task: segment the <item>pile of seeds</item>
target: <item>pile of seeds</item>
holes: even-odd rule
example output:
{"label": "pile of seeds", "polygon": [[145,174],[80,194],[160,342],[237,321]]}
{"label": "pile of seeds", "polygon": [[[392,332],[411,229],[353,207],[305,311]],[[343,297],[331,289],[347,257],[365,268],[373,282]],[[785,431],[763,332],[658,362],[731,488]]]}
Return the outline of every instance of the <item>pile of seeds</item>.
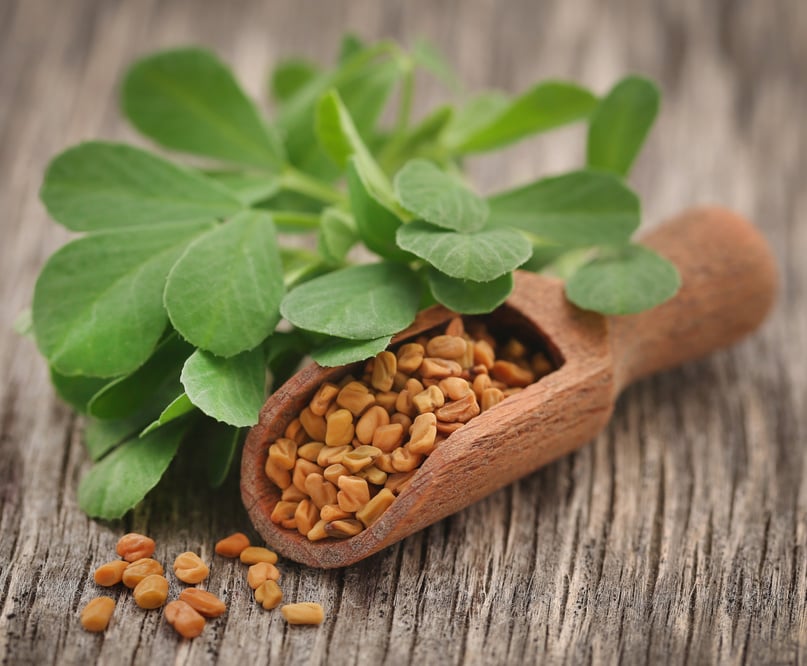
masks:
{"label": "pile of seeds", "polygon": [[283,492],[270,517],[273,522],[316,541],[330,537],[349,538],[374,524],[411,481],[418,467],[447,437],[470,420],[552,371],[554,367],[543,352],[530,353],[515,337],[499,344],[482,323],[474,320],[466,327],[461,318],[455,317],[442,332],[401,345],[396,351],[384,351],[365,363],[361,377],[347,376],[339,384],[323,383],[310,402],[286,428],[283,436],[270,445],[265,470],[267,477]]}
{"label": "pile of seeds", "polygon": [[[143,609],[155,609],[165,606],[164,613],[167,622],[184,638],[194,638],[202,633],[207,618],[217,617],[226,612],[226,604],[213,594],[198,588],[184,588],[177,599],[167,603],[169,588],[161,563],[152,558],[156,545],[152,538],[136,533],[128,533],[118,541],[116,551],[123,558],[100,565],[94,574],[94,581],[105,588],[121,583],[132,590],[135,603]],[[266,548],[251,546],[245,534],[236,533],[216,543],[215,553],[228,558],[236,558],[248,565],[247,582],[257,602],[265,609],[275,608],[282,600],[282,593],[277,583],[281,575],[276,566],[278,556]],[[115,600],[110,597],[102,596],[91,600],[81,612],[81,624],[87,631],[100,632],[106,629],[114,612]],[[195,586],[209,576],[209,568],[195,552],[184,552],[176,557],[173,568],[176,579]],[[282,606],[281,611],[288,624],[320,624],[325,617],[320,604],[305,602]]]}

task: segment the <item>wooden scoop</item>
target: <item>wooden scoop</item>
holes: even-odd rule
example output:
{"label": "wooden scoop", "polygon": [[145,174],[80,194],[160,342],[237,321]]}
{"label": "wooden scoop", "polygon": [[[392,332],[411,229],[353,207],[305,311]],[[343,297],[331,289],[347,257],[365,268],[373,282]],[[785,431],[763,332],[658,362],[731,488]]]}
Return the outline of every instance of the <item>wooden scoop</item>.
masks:
{"label": "wooden scoop", "polygon": [[[488,316],[489,329],[515,317],[535,329],[559,366],[555,371],[473,419],[451,435],[426,459],[409,485],[375,524],[351,539],[311,542],[297,532],[274,525],[269,518],[280,493],[264,474],[269,444],[279,437],[324,381],[337,381],[357,365],[324,369],[313,363],[297,374],[269,398],[246,441],[242,461],[241,489],[243,501],[256,528],[269,545],[287,558],[316,567],[331,568],[350,565],[457,511],[581,446],[596,436],[607,424],[619,392],[634,380],[702,356],[736,341],[759,326],[774,301],[777,281],[775,261],[766,242],[749,222],[723,208],[695,208],[656,228],[641,241],[671,260],[682,274],[682,288],[672,300],[638,315],[607,317],[580,310],[565,300],[562,282],[531,273],[517,272],[513,293],[499,310]],[[393,343],[412,337],[448,320],[453,314],[440,306],[421,312],[414,324],[396,337]]]}

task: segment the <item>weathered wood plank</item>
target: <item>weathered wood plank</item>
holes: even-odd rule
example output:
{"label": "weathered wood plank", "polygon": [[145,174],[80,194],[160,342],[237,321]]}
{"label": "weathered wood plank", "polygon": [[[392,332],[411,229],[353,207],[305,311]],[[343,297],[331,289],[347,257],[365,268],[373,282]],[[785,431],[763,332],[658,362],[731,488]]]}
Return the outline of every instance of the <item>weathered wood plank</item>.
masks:
{"label": "weathered wood plank", "polygon": [[[11,0],[0,4],[0,197],[2,203],[0,368],[0,660],[5,664],[44,663],[522,663],[526,662],[807,663],[807,325],[807,189],[807,129],[803,117],[807,102],[807,9],[803,2],[593,2],[407,2],[163,2]],[[226,598],[231,609],[194,642],[179,642],[157,613],[143,613],[122,593],[114,625],[103,637],[81,632],[76,611],[99,591],[90,581],[91,569],[111,557],[117,537],[128,528],[146,531],[158,539],[158,556],[169,563],[179,551],[198,547],[208,556],[217,537],[249,526],[233,481],[210,494],[186,462],[171,470],[169,484],[119,525],[89,522],[76,507],[75,487],[89,465],[80,443],[79,424],[52,394],[44,365],[31,344],[10,333],[9,324],[28,301],[38,268],[69,235],[48,220],[36,195],[47,159],[66,146],[91,136],[137,141],[116,110],[116,85],[128,61],[161,46],[192,42],[208,43],[232,63],[252,95],[260,97],[268,64],[297,51],[324,62],[347,26],[368,37],[430,38],[442,47],[472,91],[495,85],[515,92],[543,76],[574,77],[601,91],[627,70],[657,78],[665,92],[662,116],[632,179],[644,198],[646,220],[659,220],[698,200],[725,203],[752,217],[771,241],[782,268],[782,294],[774,315],[758,336],[703,362],[642,382],[622,396],[610,429],[592,445],[360,564],[341,571],[321,572],[289,563],[282,564],[287,599],[323,602],[328,619],[320,629],[291,628],[250,601],[240,566],[214,558],[208,588]],[[487,191],[579,163],[581,133],[566,131],[470,164],[480,186]],[[429,105],[445,94],[424,78]]]}

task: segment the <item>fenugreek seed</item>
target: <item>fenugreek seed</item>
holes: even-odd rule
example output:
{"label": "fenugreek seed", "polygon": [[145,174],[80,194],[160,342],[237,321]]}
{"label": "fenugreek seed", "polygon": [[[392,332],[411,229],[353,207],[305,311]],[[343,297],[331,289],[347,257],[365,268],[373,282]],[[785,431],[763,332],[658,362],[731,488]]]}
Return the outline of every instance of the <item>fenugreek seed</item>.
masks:
{"label": "fenugreek seed", "polygon": [[289,604],[280,608],[284,618],[289,624],[298,625],[320,625],[324,619],[324,613],[322,608],[318,603],[304,602],[305,603]]}
{"label": "fenugreek seed", "polygon": [[406,382],[404,387],[409,393],[412,396],[416,395],[424,390],[425,388],[424,384],[418,379],[414,377],[410,377]]}
{"label": "fenugreek seed", "polygon": [[[459,421],[449,422],[439,421],[438,419],[436,425],[438,436],[441,435],[447,436],[459,429],[465,424]],[[435,442],[435,447],[438,442],[436,437]]]}
{"label": "fenugreek seed", "polygon": [[212,618],[220,616],[226,611],[226,607],[225,603],[212,593],[198,588],[184,588],[179,595],[180,600],[185,602],[200,614],[205,617]]}
{"label": "fenugreek seed", "polygon": [[398,495],[404,491],[410,484],[417,470],[415,470],[408,472],[391,474],[388,478],[385,487],[396,495]]}
{"label": "fenugreek seed", "polygon": [[375,399],[377,405],[385,409],[389,414],[394,412],[398,393],[394,391],[389,391],[385,392],[376,393]]}
{"label": "fenugreek seed", "polygon": [[294,515],[291,518],[283,520],[280,524],[283,528],[287,529],[296,530],[297,528],[296,519]]}
{"label": "fenugreek seed", "polygon": [[525,389],[521,387],[509,387],[511,388],[504,389],[503,392],[505,398],[509,397],[523,391]]}
{"label": "fenugreek seed", "polygon": [[527,351],[526,347],[518,340],[511,337],[501,350],[501,356],[506,359],[512,361],[516,361],[525,358]]}
{"label": "fenugreek seed", "polygon": [[352,473],[355,473],[371,465],[374,459],[382,453],[381,449],[374,446],[361,445],[352,451],[345,454],[342,459],[342,465]]}
{"label": "fenugreek seed", "polygon": [[261,562],[268,562],[272,564],[276,563],[278,558],[277,554],[267,548],[251,546],[241,551],[239,558],[242,563],[252,565]]}
{"label": "fenugreek seed", "polygon": [[311,474],[321,473],[322,469],[318,465],[299,457],[295,463],[294,472],[292,478],[292,482],[301,492],[307,492],[305,485],[306,478]]}
{"label": "fenugreek seed", "polygon": [[334,401],[339,391],[339,387],[334,384],[325,382],[318,390],[312,399],[309,408],[314,415],[323,416]]}
{"label": "fenugreek seed", "polygon": [[384,453],[377,458],[376,458],[374,462],[374,466],[383,471],[389,474],[391,474],[396,471],[392,464],[392,458],[391,453]]}
{"label": "fenugreek seed", "polygon": [[437,419],[434,413],[425,413],[418,416],[414,421],[410,430],[410,440],[406,446],[415,454],[428,455],[433,452],[435,446],[434,441],[437,433],[436,424]]}
{"label": "fenugreek seed", "polygon": [[281,495],[281,500],[288,502],[299,502],[308,497],[308,495],[293,485],[290,485],[288,488],[284,489]]}
{"label": "fenugreek seed", "polygon": [[425,350],[422,345],[415,343],[409,343],[401,346],[397,354],[397,366],[399,371],[411,374],[418,370],[425,355]]}
{"label": "fenugreek seed", "polygon": [[394,353],[387,351],[382,351],[376,356],[371,379],[371,384],[377,391],[387,391],[391,390],[397,369],[397,360]]}
{"label": "fenugreek seed", "polygon": [[509,387],[511,386],[524,387],[532,383],[535,379],[533,373],[529,369],[523,368],[512,362],[499,360],[501,361],[495,361],[491,369],[491,373],[494,378],[505,383]]}
{"label": "fenugreek seed", "polygon": [[143,558],[128,565],[124,571],[122,577],[122,581],[127,588],[134,588],[146,577],[153,574],[162,575],[164,572],[162,565],[157,561],[151,558]]}
{"label": "fenugreek seed", "polygon": [[176,600],[167,604],[164,610],[164,615],[168,623],[183,637],[189,639],[199,636],[203,631],[205,624],[205,618],[184,600]]}
{"label": "fenugreek seed", "polygon": [[538,352],[532,356],[530,363],[531,368],[536,377],[536,379],[544,376],[552,372],[553,368],[552,364],[545,354]]}
{"label": "fenugreek seed", "polygon": [[472,393],[472,389],[467,380],[457,377],[449,377],[440,381],[438,385],[445,397],[454,401],[459,400]]}
{"label": "fenugreek seed", "polygon": [[369,487],[366,480],[356,476],[344,476],[339,478],[338,489],[337,502],[341,510],[348,512],[355,512],[370,501]]}
{"label": "fenugreek seed", "polygon": [[491,388],[491,378],[486,374],[479,374],[474,379],[472,385],[473,390],[478,400],[481,400],[485,390]]}
{"label": "fenugreek seed", "polygon": [[293,440],[299,445],[305,443],[308,439],[307,433],[305,431],[299,418],[295,418],[289,423],[284,432],[284,437]]}
{"label": "fenugreek seed", "polygon": [[352,445],[347,445],[336,447],[331,447],[327,446],[322,449],[317,459],[317,465],[324,468],[331,465],[340,463],[344,454],[345,454],[353,450]]}
{"label": "fenugreek seed", "polygon": [[464,325],[461,317],[453,317],[449,322],[446,327],[445,334],[451,336],[457,336],[461,337],[464,335],[465,331]]}
{"label": "fenugreek seed", "polygon": [[451,376],[459,376],[462,372],[462,368],[456,361],[437,357],[426,357],[421,364],[420,371],[422,377],[432,379],[440,379]]}
{"label": "fenugreek seed", "polygon": [[121,582],[124,570],[129,566],[129,563],[123,560],[115,560],[102,565],[97,568],[94,573],[94,581],[99,585],[109,587]]}
{"label": "fenugreek seed", "polygon": [[396,373],[393,382],[392,390],[398,392],[402,390],[405,386],[406,382],[409,378],[409,375],[399,369]]}
{"label": "fenugreek seed", "polygon": [[366,505],[356,512],[356,518],[367,528],[377,521],[380,517],[389,507],[395,499],[394,493],[390,490],[385,488],[375,495]]}
{"label": "fenugreek seed", "polygon": [[431,386],[412,398],[412,401],[418,413],[432,412],[437,408],[442,406],[446,400],[438,386]]}
{"label": "fenugreek seed", "polygon": [[327,446],[334,447],[347,445],[351,443],[355,432],[353,421],[353,415],[351,411],[343,408],[337,410],[327,418],[327,427],[324,441]]}
{"label": "fenugreek seed", "polygon": [[333,413],[339,409],[340,409],[339,405],[334,401],[329,407],[326,411],[325,415],[324,416],[327,422],[327,418]]}
{"label": "fenugreek seed", "polygon": [[326,480],[333,484],[337,484],[339,476],[349,475],[347,468],[343,465],[339,463],[336,463],[325,468],[323,475]]}
{"label": "fenugreek seed", "polygon": [[392,454],[392,465],[396,472],[408,472],[413,470],[421,464],[424,456],[408,449],[407,447],[397,448]]}
{"label": "fenugreek seed", "polygon": [[363,530],[363,526],[358,520],[352,519],[345,519],[331,522],[325,525],[325,530],[327,535],[336,538],[348,538],[357,535]]}
{"label": "fenugreek seed", "polygon": [[310,531],[319,519],[319,511],[314,502],[310,500],[304,500],[299,503],[294,516],[298,532],[304,536]]}
{"label": "fenugreek seed", "polygon": [[307,535],[307,538],[311,541],[318,541],[326,538],[329,536],[325,529],[327,522],[321,519],[315,525],[312,529]]}
{"label": "fenugreek seed", "polygon": [[407,389],[402,389],[397,395],[395,407],[397,412],[412,416],[416,413],[416,409],[412,401],[412,396]]}
{"label": "fenugreek seed", "polygon": [[471,340],[466,340],[466,349],[463,355],[458,359],[457,359],[463,369],[464,370],[472,368],[474,365],[474,349],[475,343]]}
{"label": "fenugreek seed", "polygon": [[197,584],[209,576],[209,569],[197,554],[193,552],[184,552],[176,557],[173,566],[174,572],[177,578],[182,581],[189,584]]}
{"label": "fenugreek seed", "polygon": [[412,424],[412,417],[408,416],[408,415],[396,412],[396,413],[392,415],[390,419],[390,423],[394,423],[399,424],[402,426],[404,432],[408,432]]}
{"label": "fenugreek seed", "polygon": [[477,339],[474,344],[474,364],[480,364],[489,369],[491,369],[495,360],[495,353],[493,348],[489,342],[485,340],[481,340]]}
{"label": "fenugreek seed", "polygon": [[307,406],[300,414],[300,420],[305,431],[311,440],[316,441],[325,441],[326,425],[325,417],[313,413]]}
{"label": "fenugreek seed", "polygon": [[276,524],[280,524],[285,521],[293,518],[299,502],[279,501],[275,505],[270,516],[271,521]]}
{"label": "fenugreek seed", "polygon": [[433,386],[438,386],[439,384],[439,379],[433,378],[423,378],[423,383],[424,389]]}
{"label": "fenugreek seed", "polygon": [[87,603],[81,612],[80,619],[82,626],[86,631],[93,632],[102,632],[107,628],[115,608],[115,601],[109,597],[102,596],[94,598]]}
{"label": "fenugreek seed", "polygon": [[306,480],[306,491],[315,505],[318,509],[327,504],[332,504],[337,502],[337,487],[328,481],[320,474],[310,474]]}
{"label": "fenugreek seed", "polygon": [[343,519],[351,518],[353,514],[350,512],[343,511],[338,505],[334,504],[332,505],[327,505],[321,508],[319,515],[321,519],[327,522],[330,522]]}
{"label": "fenugreek seed", "polygon": [[254,594],[256,602],[260,603],[265,610],[275,609],[281,602],[283,597],[282,592],[277,583],[273,580],[266,580],[261,586],[256,589]]}
{"label": "fenugreek seed", "polygon": [[377,428],[373,437],[373,446],[381,452],[388,453],[398,447],[403,442],[404,430],[403,425],[399,423],[392,423]]}
{"label": "fenugreek seed", "polygon": [[292,479],[291,475],[288,470],[283,469],[278,466],[268,457],[265,466],[265,474],[276,486],[282,490],[287,488],[291,485]]}
{"label": "fenugreek seed", "polygon": [[298,456],[311,462],[316,463],[319,453],[326,445],[322,442],[310,442],[298,448],[297,452]]}
{"label": "fenugreek seed", "polygon": [[167,579],[163,576],[158,574],[155,574],[144,577],[135,587],[133,591],[133,596],[136,604],[140,607],[146,609],[154,609],[164,605],[167,599],[169,586]]}
{"label": "fenugreek seed", "polygon": [[133,562],[144,558],[148,558],[152,556],[155,550],[155,541],[144,535],[137,533],[127,533],[118,540],[116,547],[116,553],[128,562]]}
{"label": "fenugreek seed", "polygon": [[482,411],[484,412],[494,406],[499,404],[504,398],[504,393],[499,389],[489,388],[482,391]]}
{"label": "fenugreek seed", "polygon": [[362,444],[371,444],[373,439],[373,435],[378,427],[389,424],[390,420],[390,415],[383,406],[375,405],[365,412],[359,419],[355,427],[355,435]]}
{"label": "fenugreek seed", "polygon": [[297,455],[298,445],[296,441],[286,438],[281,438],[269,447],[269,460],[281,469],[288,470],[292,470]]}
{"label": "fenugreek seed", "polygon": [[374,465],[372,465],[364,469],[357,473],[359,477],[374,485],[381,486],[386,482],[387,473],[378,468]]}
{"label": "fenugreek seed", "polygon": [[272,580],[277,581],[280,577],[280,573],[276,566],[268,562],[259,562],[249,567],[247,575],[247,582],[251,589],[255,590],[259,587],[267,580]]}
{"label": "fenugreek seed", "polygon": [[475,394],[471,391],[467,395],[460,399],[447,403],[443,406],[435,409],[435,414],[438,420],[446,422],[458,422],[465,423],[480,413],[480,409]]}
{"label": "fenugreek seed", "polygon": [[446,359],[457,359],[463,356],[466,350],[466,342],[462,337],[446,335],[438,335],[429,340],[426,347],[426,353],[431,357],[438,357]]}
{"label": "fenugreek seed", "polygon": [[336,398],[336,402],[340,407],[349,411],[352,416],[359,416],[361,413],[375,402],[375,398],[370,392],[369,388],[360,382],[353,381],[342,388]]}

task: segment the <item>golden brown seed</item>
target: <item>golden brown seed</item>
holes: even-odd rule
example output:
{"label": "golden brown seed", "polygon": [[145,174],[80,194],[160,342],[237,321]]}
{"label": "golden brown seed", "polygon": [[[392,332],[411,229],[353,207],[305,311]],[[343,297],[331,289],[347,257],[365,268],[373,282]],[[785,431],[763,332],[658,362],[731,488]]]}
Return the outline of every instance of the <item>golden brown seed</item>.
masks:
{"label": "golden brown seed", "polygon": [[256,589],[254,594],[256,602],[260,603],[265,610],[269,610],[275,608],[281,603],[283,596],[280,588],[274,580],[266,580],[261,586]]}
{"label": "golden brown seed", "polygon": [[510,361],[495,361],[491,369],[491,373],[494,378],[510,386],[524,387],[532,383],[535,379],[532,372],[528,369],[523,368]]}
{"label": "golden brown seed", "polygon": [[387,391],[391,390],[397,369],[397,360],[394,353],[387,351],[382,351],[375,357],[375,361],[372,372],[371,384],[377,391]]}
{"label": "golden brown seed", "polygon": [[123,573],[125,569],[129,566],[129,563],[123,560],[115,560],[102,565],[97,568],[94,573],[94,581],[99,585],[107,587],[112,586],[122,581]]}
{"label": "golden brown seed", "polygon": [[305,431],[299,418],[295,418],[289,423],[284,432],[284,437],[294,441],[299,445],[305,443],[308,439],[307,433]]}
{"label": "golden brown seed", "polygon": [[300,412],[300,418],[303,428],[311,440],[316,441],[325,441],[326,424],[325,417],[316,415],[307,407]]}
{"label": "golden brown seed", "polygon": [[376,404],[386,410],[389,414],[393,412],[395,408],[395,403],[397,399],[398,393],[394,391],[389,391],[383,392],[376,393]]}
{"label": "golden brown seed", "polygon": [[366,409],[374,403],[375,399],[368,387],[360,382],[353,381],[344,386],[337,395],[336,402],[341,408],[346,409],[350,412],[352,416],[358,416]]}
{"label": "golden brown seed", "polygon": [[392,465],[396,472],[408,472],[413,470],[421,464],[424,456],[408,449],[407,447],[397,448],[392,454]]}
{"label": "golden brown seed", "polygon": [[312,529],[307,535],[307,538],[311,541],[318,541],[326,538],[329,536],[325,530],[327,522],[321,519],[316,524]]}
{"label": "golden brown seed", "polygon": [[446,335],[438,335],[429,340],[426,347],[426,353],[431,357],[439,357],[445,359],[457,359],[463,356],[466,350],[466,342],[462,337]]}
{"label": "golden brown seed", "polygon": [[464,325],[461,317],[453,317],[449,322],[446,327],[445,334],[451,336],[463,336],[465,332]]}
{"label": "golden brown seed", "polygon": [[545,354],[539,352],[532,356],[530,364],[532,370],[536,377],[539,378],[549,374],[553,369],[552,364]]}
{"label": "golden brown seed", "polygon": [[436,386],[431,386],[426,389],[412,398],[412,401],[419,414],[433,411],[437,408],[442,406],[445,402],[445,398],[441,390]]}
{"label": "golden brown seed", "polygon": [[324,612],[321,606],[317,603],[305,602],[304,603],[290,604],[286,605],[281,608],[281,612],[288,623],[296,625],[302,624],[306,625],[313,624],[321,624],[324,619]]}
{"label": "golden brown seed", "polygon": [[404,426],[400,423],[392,423],[380,427],[375,431],[373,439],[373,446],[381,452],[388,453],[395,449],[402,443],[404,434]]}
{"label": "golden brown seed", "polygon": [[471,340],[466,340],[466,349],[463,355],[458,359],[457,359],[460,365],[464,370],[472,368],[474,365],[474,349],[475,343]]}
{"label": "golden brown seed", "polygon": [[511,388],[507,388],[502,391],[505,398],[509,397],[523,391],[525,389],[521,387],[509,387]]}
{"label": "golden brown seed", "polygon": [[416,409],[412,401],[412,396],[408,390],[404,389],[398,393],[395,406],[397,412],[410,416],[416,415]]}
{"label": "golden brown seed", "polygon": [[462,367],[455,361],[437,357],[425,357],[420,367],[420,372],[423,378],[440,379],[451,376],[458,376],[462,374]]}
{"label": "golden brown seed", "polygon": [[279,489],[287,489],[291,484],[291,476],[288,470],[283,469],[278,466],[268,457],[265,466],[265,474]]}
{"label": "golden brown seed", "polygon": [[464,423],[459,421],[453,422],[444,422],[438,420],[436,425],[438,436],[435,440],[435,444],[439,443],[438,440],[441,435],[445,436],[449,435],[462,427]]}
{"label": "golden brown seed", "polygon": [[328,504],[332,504],[337,502],[337,489],[335,485],[328,481],[320,474],[312,474],[307,477],[306,482],[306,491],[315,505],[318,509]]}
{"label": "golden brown seed", "polygon": [[350,473],[354,474],[363,469],[372,465],[374,459],[379,456],[382,452],[380,448],[373,446],[361,445],[352,451],[345,454],[342,459],[342,464]]}
{"label": "golden brown seed", "polygon": [[409,378],[409,375],[399,370],[395,375],[393,382],[392,391],[398,392],[402,390],[405,386],[406,382]]}
{"label": "golden brown seed", "polygon": [[226,607],[225,603],[213,594],[207,591],[196,588],[184,588],[178,598],[186,603],[203,616],[211,618],[220,616],[226,611]]}
{"label": "golden brown seed", "polygon": [[474,364],[480,364],[489,369],[491,369],[495,360],[495,353],[493,348],[489,342],[483,339],[484,340],[476,340],[474,346]]}
{"label": "golden brown seed", "polygon": [[489,388],[484,390],[482,394],[481,405],[482,411],[485,411],[506,399],[504,394],[499,388]]}
{"label": "golden brown seed", "polygon": [[416,454],[427,455],[433,452],[435,445],[435,438],[437,433],[436,424],[437,419],[434,413],[425,413],[418,416],[414,421],[410,430],[410,440],[407,445],[410,451]]}
{"label": "golden brown seed", "polygon": [[145,558],[150,558],[153,554],[155,550],[155,542],[150,538],[138,533],[127,533],[118,540],[116,547],[116,553],[128,562],[133,562]]}
{"label": "golden brown seed", "polygon": [[410,396],[414,396],[423,391],[425,388],[424,384],[416,378],[412,377],[412,378],[407,379],[404,388],[408,391]]}
{"label": "golden brown seed", "polygon": [[305,486],[305,481],[308,475],[322,472],[322,469],[317,465],[311,462],[301,458],[298,458],[295,464],[295,468],[292,478],[293,485],[303,492],[307,492]]}
{"label": "golden brown seed", "polygon": [[375,405],[370,408],[361,416],[356,424],[355,431],[356,438],[363,444],[370,444],[373,439],[373,434],[378,427],[389,424],[390,420],[389,414],[383,406]]}
{"label": "golden brown seed", "polygon": [[459,377],[449,377],[440,381],[438,385],[446,398],[454,401],[459,400],[472,393],[472,389],[468,381]]}
{"label": "golden brown seed", "polygon": [[325,527],[325,531],[327,535],[336,538],[348,538],[356,535],[362,531],[363,527],[359,521],[354,519],[344,519],[328,523]]}
{"label": "golden brown seed", "polygon": [[399,371],[411,374],[418,370],[422,362],[425,355],[425,350],[422,345],[415,343],[409,343],[401,346],[397,354],[397,366]]}
{"label": "golden brown seed", "polygon": [[317,463],[320,467],[324,468],[334,464],[340,463],[344,454],[345,454],[353,450],[352,445],[347,445],[336,447],[331,447],[327,446],[322,449],[317,459]]}
{"label": "golden brown seed", "polygon": [[321,442],[314,442],[312,441],[300,447],[297,452],[298,456],[310,462],[316,463],[319,453],[326,446]]}
{"label": "golden brown seed", "polygon": [[474,393],[479,401],[481,400],[485,390],[491,388],[491,380],[488,374],[479,374],[474,378],[472,386]]}
{"label": "golden brown seed", "polygon": [[294,516],[297,529],[301,535],[305,536],[313,527],[320,518],[318,509],[313,501],[307,499],[300,502]]}
{"label": "golden brown seed", "polygon": [[326,434],[324,440],[326,445],[332,447],[343,446],[351,444],[354,436],[354,432],[353,415],[350,410],[342,408],[335,411],[327,418],[327,425]]}
{"label": "golden brown seed", "polygon": [[323,475],[326,480],[333,484],[337,484],[339,476],[347,475],[349,474],[348,469],[341,464],[337,463],[325,468]]}
{"label": "golden brown seed", "polygon": [[293,468],[298,449],[298,444],[294,440],[286,438],[281,438],[269,447],[269,460],[278,467],[285,470],[290,470]]}
{"label": "golden brown seed", "polygon": [[370,527],[389,507],[395,499],[394,493],[390,490],[385,488],[373,497],[366,505],[356,512],[356,518],[366,527]]}
{"label": "golden brown seed", "polygon": [[344,519],[352,517],[352,513],[343,511],[338,505],[334,504],[335,505],[325,505],[320,511],[320,518],[325,521],[328,522]]}
{"label": "golden brown seed", "polygon": [[146,609],[154,609],[164,605],[167,599],[169,586],[165,576],[154,574],[146,577],[137,584],[133,591],[133,596],[136,604],[140,607]]}
{"label": "golden brown seed", "polygon": [[465,423],[480,413],[480,408],[477,402],[476,396],[473,392],[469,392],[466,396],[458,400],[447,403],[443,406],[436,409],[434,413],[439,420],[446,422],[458,422]]}
{"label": "golden brown seed", "polygon": [[376,458],[374,462],[374,466],[386,473],[390,474],[396,471],[392,464],[392,458],[390,453],[384,453],[377,458]]}
{"label": "golden brown seed", "polygon": [[518,340],[511,337],[501,350],[501,356],[508,360],[515,361],[522,359],[526,356],[527,350],[525,346]]}
{"label": "golden brown seed", "polygon": [[122,577],[122,581],[126,587],[133,588],[146,577],[153,574],[162,575],[164,572],[162,565],[157,561],[151,558],[144,558],[131,563],[124,571]]}
{"label": "golden brown seed", "polygon": [[197,554],[193,552],[184,552],[177,556],[174,562],[173,568],[176,576],[179,580],[189,584],[197,584],[206,578],[209,574],[209,569]]}
{"label": "golden brown seed", "polygon": [[308,497],[308,495],[293,485],[290,485],[288,488],[284,489],[281,495],[281,500],[289,502],[299,502]]}
{"label": "golden brown seed", "polygon": [[215,546],[215,552],[220,555],[225,557],[234,558],[238,557],[242,551],[250,545],[248,537],[244,533],[236,532],[217,542]]}
{"label": "golden brown seed", "polygon": [[277,581],[280,577],[280,573],[273,563],[266,562],[259,562],[249,567],[247,575],[247,583],[254,591],[267,580],[272,580]]}
{"label": "golden brown seed", "polygon": [[337,502],[341,510],[348,512],[355,512],[370,501],[369,487],[366,480],[356,476],[343,476],[338,480],[339,491],[337,497]]}
{"label": "golden brown seed", "polygon": [[267,548],[251,546],[242,551],[239,557],[241,562],[245,564],[252,565],[261,562],[268,562],[272,564],[276,563],[278,558],[277,554]]}
{"label": "golden brown seed", "polygon": [[184,600],[176,600],[167,604],[164,610],[164,615],[168,623],[183,637],[189,639],[199,636],[202,632],[205,625],[205,618]]}
{"label": "golden brown seed", "polygon": [[93,599],[88,602],[83,609],[80,616],[80,620],[83,628],[87,631],[94,632],[99,632],[104,631],[107,627],[114,611],[115,605],[115,601],[109,597],[102,596]]}
{"label": "golden brown seed", "polygon": [[394,423],[399,424],[402,426],[404,432],[408,432],[412,424],[412,417],[405,414],[395,412],[390,419],[390,423]]}
{"label": "golden brown seed", "polygon": [[325,382],[318,390],[311,401],[309,408],[314,415],[320,416],[324,416],[326,412],[335,399],[339,391],[339,387],[334,384]]}
{"label": "golden brown seed", "polygon": [[380,486],[386,483],[387,473],[378,468],[374,465],[372,465],[364,469],[357,473],[359,477],[364,479],[369,483]]}
{"label": "golden brown seed", "polygon": [[275,505],[270,516],[271,521],[276,524],[280,524],[294,517],[299,502],[279,501]]}
{"label": "golden brown seed", "polygon": [[385,488],[390,490],[396,495],[398,495],[408,487],[412,480],[416,472],[416,470],[404,473],[396,473],[389,476],[385,485]]}

